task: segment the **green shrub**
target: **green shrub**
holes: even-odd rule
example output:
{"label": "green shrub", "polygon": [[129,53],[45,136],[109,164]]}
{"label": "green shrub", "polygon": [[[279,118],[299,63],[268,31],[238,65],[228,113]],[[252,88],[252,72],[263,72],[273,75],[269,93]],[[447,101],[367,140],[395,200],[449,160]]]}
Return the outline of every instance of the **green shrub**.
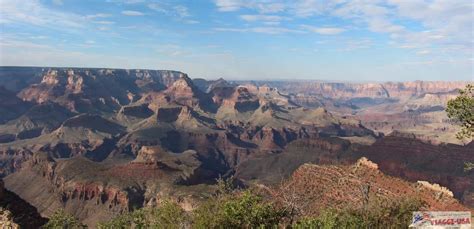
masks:
{"label": "green shrub", "polygon": [[407,228],[412,216],[412,212],[420,210],[423,206],[423,202],[414,198],[389,201],[376,197],[367,202],[363,207],[349,207],[345,209],[326,209],[316,217],[310,218],[301,218],[291,225],[289,225],[293,216],[287,211],[264,199],[248,190],[246,191],[232,190],[224,185],[225,189],[218,191],[217,195],[200,204],[198,208],[188,214],[174,202],[166,201],[158,208],[146,208],[118,216],[107,223],[100,224],[98,228],[217,228],[276,228],[280,227],[297,228],[331,229],[336,228]]}
{"label": "green shrub", "polygon": [[174,202],[168,201],[164,201],[159,208],[144,208],[136,210],[130,213],[122,214],[105,223],[99,223],[98,228],[105,228],[109,229],[122,228],[168,228],[172,229],[177,228],[181,228],[185,227],[187,218],[186,214],[182,208]]}
{"label": "green shrub", "polygon": [[316,218],[304,218],[299,220],[293,227],[296,228],[313,228],[321,229],[344,228],[352,229],[363,228],[408,228],[409,224],[411,221],[413,211],[418,211],[424,204],[423,202],[417,199],[410,198],[396,201],[385,201],[378,199],[369,204],[366,208],[337,210],[331,209],[324,211]]}
{"label": "green shrub", "polygon": [[222,196],[210,200],[203,204],[193,212],[194,217],[193,224],[193,228],[255,228],[264,227],[266,228],[278,225],[286,219],[288,215],[286,211],[276,208],[271,204],[266,202],[260,197],[251,193],[249,190],[238,194]]}
{"label": "green shrub", "polygon": [[43,228],[48,229],[71,229],[82,228],[86,228],[86,226],[80,223],[76,218],[71,215],[67,213],[62,209],[60,209],[53,213],[53,214],[49,219],[48,223],[43,226]]}
{"label": "green shrub", "polygon": [[470,139],[474,138],[474,85],[468,84],[464,90],[460,90],[457,98],[449,100],[448,102],[446,110],[448,117],[452,119],[461,125],[461,129],[456,135],[458,139]]}

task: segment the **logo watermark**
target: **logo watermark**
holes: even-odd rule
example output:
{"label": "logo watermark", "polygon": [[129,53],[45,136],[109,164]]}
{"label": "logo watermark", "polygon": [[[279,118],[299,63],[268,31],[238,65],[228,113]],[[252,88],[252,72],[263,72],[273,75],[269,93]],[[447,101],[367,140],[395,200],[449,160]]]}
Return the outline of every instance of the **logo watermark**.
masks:
{"label": "logo watermark", "polygon": [[413,216],[412,221],[410,228],[418,228],[443,229],[447,228],[454,229],[454,228],[459,229],[471,229],[471,220],[472,220],[470,211],[427,211],[425,212],[413,212]]}

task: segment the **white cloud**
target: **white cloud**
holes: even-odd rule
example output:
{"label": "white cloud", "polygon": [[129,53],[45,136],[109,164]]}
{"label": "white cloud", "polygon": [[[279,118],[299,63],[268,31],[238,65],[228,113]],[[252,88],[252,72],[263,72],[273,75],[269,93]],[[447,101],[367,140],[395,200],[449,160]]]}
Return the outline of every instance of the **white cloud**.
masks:
{"label": "white cloud", "polygon": [[336,35],[341,33],[345,31],[345,29],[336,27],[317,27],[306,25],[302,25],[301,27],[311,32],[317,33],[323,35]]}
{"label": "white cloud", "polygon": [[218,8],[219,11],[227,12],[239,10],[241,8],[245,6],[245,1],[243,0],[216,0],[215,3]]}
{"label": "white cloud", "polygon": [[278,27],[254,27],[256,28],[252,28],[251,31],[257,33],[274,34],[293,33],[304,33],[303,31],[290,29],[286,28]]}
{"label": "white cloud", "polygon": [[260,13],[276,13],[284,11],[286,6],[282,3],[263,3],[257,5],[257,8]]}
{"label": "white cloud", "polygon": [[429,50],[419,50],[421,51],[417,51],[416,54],[419,55],[426,55],[431,54],[431,51]]}
{"label": "white cloud", "polygon": [[2,0],[0,3],[0,21],[3,23],[13,23],[30,24],[32,25],[46,27],[59,30],[70,30],[84,27],[86,22],[86,18],[80,15],[51,9],[45,7],[37,0],[24,1],[12,0]]}
{"label": "white cloud", "polygon": [[112,30],[108,27],[104,26],[101,26],[96,28],[100,31],[107,31]]}
{"label": "white cloud", "polygon": [[256,21],[273,22],[278,22],[283,20],[284,18],[280,16],[272,15],[241,15],[240,18],[246,21],[252,22]]}
{"label": "white cloud", "polygon": [[178,6],[174,6],[173,8],[178,17],[182,18],[189,17],[190,15],[187,7],[180,5],[176,5]]}
{"label": "white cloud", "polygon": [[162,13],[173,18],[175,20],[180,21],[186,24],[198,24],[199,22],[198,20],[188,19],[192,16],[187,7],[182,5],[172,5],[164,3],[151,3],[146,6],[150,9],[157,12]]}
{"label": "white cloud", "polygon": [[280,27],[254,27],[250,28],[214,28],[215,31],[226,32],[250,32],[268,34],[272,35],[290,33],[305,33],[304,31],[291,29]]}
{"label": "white cloud", "polygon": [[200,22],[196,20],[183,20],[184,23],[189,24],[199,24]]}
{"label": "white cloud", "polygon": [[260,13],[275,13],[284,11],[288,7],[285,3],[281,1],[255,0],[215,0],[215,3],[219,11],[226,12],[236,11],[242,8],[246,8],[255,9]]}
{"label": "white cloud", "polygon": [[[237,11],[245,9],[246,14],[239,16],[244,20],[251,22],[256,22],[274,26],[279,24],[278,17],[285,17],[296,22],[300,18],[317,21],[320,17],[342,19],[344,23],[349,24],[344,28],[365,29],[375,33],[388,34],[392,42],[398,43],[402,46],[411,46],[425,48],[432,46],[441,46],[445,52],[458,52],[451,55],[463,54],[468,55],[474,51],[474,24],[474,2],[470,0],[340,0],[295,0],[291,1],[281,0],[214,0],[217,10],[223,12]],[[318,25],[310,31],[322,34],[335,34],[345,31],[338,28],[325,28]],[[272,18],[264,16],[269,12],[274,13]],[[251,11],[258,13],[256,14],[247,13]]]}
{"label": "white cloud", "polygon": [[325,14],[330,11],[334,9],[337,5],[346,1],[340,0],[333,0],[329,1],[323,0],[295,0],[293,3],[288,5],[289,10],[296,16],[299,17],[307,17],[317,15]]}
{"label": "white cloud", "polygon": [[86,15],[86,18],[89,19],[104,18],[110,17],[112,16],[111,14],[99,13],[98,14],[88,15]]}
{"label": "white cloud", "polygon": [[161,5],[157,3],[151,3],[147,5],[149,9],[159,12],[167,13],[168,11],[164,9],[165,8]]}
{"label": "white cloud", "polygon": [[108,25],[115,24],[115,22],[114,21],[110,21],[102,20],[100,21],[93,21],[93,23],[97,24]]}
{"label": "white cloud", "polygon": [[133,4],[142,3],[146,1],[144,0],[108,0],[106,1],[112,3],[127,4]]}
{"label": "white cloud", "polygon": [[30,38],[34,40],[41,40],[49,38],[48,36],[38,35],[40,36],[31,36]]}
{"label": "white cloud", "polygon": [[130,16],[142,16],[145,14],[139,11],[126,10],[121,12],[123,15]]}

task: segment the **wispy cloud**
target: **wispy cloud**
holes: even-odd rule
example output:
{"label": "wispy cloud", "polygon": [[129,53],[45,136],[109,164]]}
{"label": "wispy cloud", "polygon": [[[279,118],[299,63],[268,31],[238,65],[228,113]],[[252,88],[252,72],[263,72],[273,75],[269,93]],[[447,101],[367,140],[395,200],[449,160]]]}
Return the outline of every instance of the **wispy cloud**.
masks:
{"label": "wispy cloud", "polygon": [[115,24],[115,22],[114,21],[110,21],[102,20],[100,21],[93,21],[93,23],[97,24],[108,25]]}
{"label": "wispy cloud", "polygon": [[278,1],[256,0],[215,0],[215,3],[219,11],[225,12],[229,12],[236,11],[242,8],[246,8],[257,9],[261,13],[275,13],[279,12],[284,11],[287,6],[282,2]]}
{"label": "wispy cloud", "polygon": [[[390,38],[398,43],[402,43],[406,46],[443,46],[448,50],[458,47],[464,47],[464,53],[474,52],[473,38],[472,34],[474,17],[474,3],[470,0],[455,0],[451,1],[439,0],[424,1],[418,0],[409,1],[405,0],[365,0],[361,1],[341,0],[324,1],[320,0],[296,0],[292,1],[278,0],[273,1],[261,0],[214,0],[217,10],[221,12],[234,12],[242,10],[247,13],[239,17],[244,20],[250,22],[259,22],[266,21],[270,25],[276,25],[280,22],[276,19],[283,17],[289,17],[295,21],[299,18],[309,18],[328,17],[343,21],[359,29],[365,29],[374,33],[389,34]],[[342,34],[346,29],[336,27],[327,27],[316,25],[312,28],[305,28],[310,31],[326,35]],[[416,28],[407,28],[407,22],[418,25]],[[273,16],[265,16],[269,12],[275,12]],[[259,14],[247,14],[250,10]]]}
{"label": "wispy cloud", "polygon": [[181,5],[172,5],[164,3],[151,3],[146,5],[148,8],[154,11],[167,15],[175,20],[182,22],[186,24],[198,24],[199,22],[198,20],[192,19],[191,20],[192,16],[189,11],[188,7]]}
{"label": "wispy cloud", "polygon": [[216,0],[215,3],[219,11],[226,12],[234,11],[238,10],[246,5],[244,2],[245,1],[235,0]]}
{"label": "wispy cloud", "polygon": [[431,51],[429,50],[419,50],[421,51],[417,51],[416,54],[419,55],[426,55],[431,54]]}
{"label": "wispy cloud", "polygon": [[274,15],[266,15],[258,14],[250,15],[246,14],[244,15],[240,15],[240,18],[245,21],[252,22],[259,22],[266,23],[273,22],[269,24],[276,24],[285,19],[285,17]]}
{"label": "wispy cloud", "polygon": [[144,16],[144,13],[143,13],[139,11],[125,10],[121,12],[122,15],[129,16]]}
{"label": "wispy cloud", "polygon": [[97,14],[88,15],[84,16],[88,19],[104,18],[107,18],[112,16],[111,14],[99,13]]}
{"label": "wispy cloud", "polygon": [[180,5],[178,5],[173,7],[178,17],[182,18],[189,17],[190,15],[187,7]]}
{"label": "wispy cloud", "polygon": [[276,34],[295,33],[305,33],[304,31],[285,28],[283,27],[253,27],[251,28],[214,28],[215,31],[226,32],[248,32],[259,33],[275,35]]}
{"label": "wispy cloud", "polygon": [[168,13],[168,9],[167,11],[161,4],[155,3],[151,3],[147,5],[148,8],[155,11],[159,12]]}
{"label": "wispy cloud", "polygon": [[37,0],[26,1],[8,0],[2,0],[0,3],[0,18],[2,23],[14,23],[29,24],[37,26],[48,27],[54,29],[62,29],[66,28],[69,30],[83,27],[86,22],[86,18],[80,15],[51,9],[45,7]]}
{"label": "wispy cloud", "polygon": [[306,25],[301,25],[302,28],[307,30],[311,32],[317,33],[323,35],[336,35],[341,33],[345,31],[345,29],[336,27],[317,27]]}
{"label": "wispy cloud", "polygon": [[143,3],[147,1],[145,0],[107,0],[107,2],[115,3],[124,4],[132,4]]}

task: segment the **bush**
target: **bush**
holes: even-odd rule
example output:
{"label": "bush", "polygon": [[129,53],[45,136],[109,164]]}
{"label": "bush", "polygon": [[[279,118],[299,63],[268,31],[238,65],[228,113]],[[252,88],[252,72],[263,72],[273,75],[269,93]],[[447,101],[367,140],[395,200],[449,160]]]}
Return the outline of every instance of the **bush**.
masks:
{"label": "bush", "polygon": [[343,228],[408,228],[411,221],[413,211],[417,211],[424,206],[423,202],[417,199],[410,198],[397,201],[385,201],[378,199],[365,208],[357,209],[350,209],[338,210],[332,209],[324,211],[316,218],[305,218],[298,221],[293,227],[296,228],[316,228],[320,229]]}
{"label": "bush", "polygon": [[260,196],[248,191],[235,190],[225,182],[220,182],[219,189],[215,196],[200,204],[198,208],[188,214],[179,206],[175,203],[166,200],[160,208],[146,208],[118,216],[107,223],[100,224],[98,228],[279,228],[277,227],[326,229],[341,228],[407,228],[411,220],[412,212],[420,210],[425,204],[421,201],[414,198],[394,200],[388,200],[377,197],[369,199],[362,207],[348,207],[344,209],[326,209],[316,217],[310,218],[301,218],[292,224],[293,216],[286,210],[275,203],[266,201]]}
{"label": "bush", "polygon": [[458,139],[470,139],[474,138],[474,85],[468,84],[464,90],[459,90],[459,96],[449,101],[448,102],[446,110],[448,117],[452,119],[461,125],[461,129],[456,135]]}
{"label": "bush", "polygon": [[185,227],[187,218],[186,214],[182,208],[174,202],[168,201],[164,201],[159,208],[144,208],[133,211],[133,212],[120,215],[107,222],[98,224],[98,228],[105,228],[109,229],[122,228],[171,228],[169,229],[177,228],[181,228]]}
{"label": "bush", "polygon": [[221,196],[214,199],[212,199],[203,204],[193,212],[194,214],[193,227],[198,228],[249,228],[272,227],[284,222],[288,215],[286,211],[276,208],[271,204],[266,202],[260,197],[251,193],[249,190],[238,194]]}
{"label": "bush", "polygon": [[80,223],[76,218],[71,215],[67,213],[62,209],[60,209],[53,213],[53,214],[49,219],[48,223],[43,226],[43,228],[48,229],[61,229],[59,228],[66,229],[86,228],[86,226]]}

